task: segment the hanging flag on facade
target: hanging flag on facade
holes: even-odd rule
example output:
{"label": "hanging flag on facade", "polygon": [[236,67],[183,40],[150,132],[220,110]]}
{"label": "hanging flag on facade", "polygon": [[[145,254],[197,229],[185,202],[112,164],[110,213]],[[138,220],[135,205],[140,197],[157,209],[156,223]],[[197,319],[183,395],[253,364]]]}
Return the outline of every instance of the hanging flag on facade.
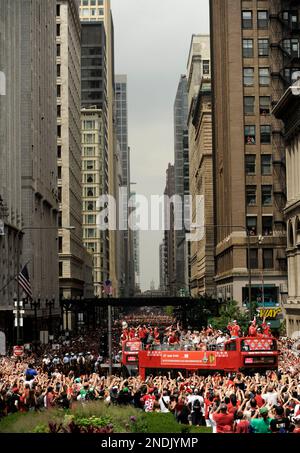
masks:
{"label": "hanging flag on facade", "polygon": [[107,295],[112,295],[112,284],[111,279],[110,281],[109,279],[104,282],[104,293]]}
{"label": "hanging flag on facade", "polygon": [[26,264],[16,278],[19,284],[30,298],[32,299],[32,289],[29,277],[29,274],[28,269]]}

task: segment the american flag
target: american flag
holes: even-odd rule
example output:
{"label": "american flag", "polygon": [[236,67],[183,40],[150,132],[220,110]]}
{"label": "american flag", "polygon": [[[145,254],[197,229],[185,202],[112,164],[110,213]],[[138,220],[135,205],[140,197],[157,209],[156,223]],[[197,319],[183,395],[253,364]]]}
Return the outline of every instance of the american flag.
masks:
{"label": "american flag", "polygon": [[107,295],[112,295],[112,282],[110,280],[106,280],[104,283],[104,293]]}
{"label": "american flag", "polygon": [[26,264],[16,278],[19,284],[30,298],[32,299],[32,291],[31,284],[29,278],[29,274],[28,269]]}

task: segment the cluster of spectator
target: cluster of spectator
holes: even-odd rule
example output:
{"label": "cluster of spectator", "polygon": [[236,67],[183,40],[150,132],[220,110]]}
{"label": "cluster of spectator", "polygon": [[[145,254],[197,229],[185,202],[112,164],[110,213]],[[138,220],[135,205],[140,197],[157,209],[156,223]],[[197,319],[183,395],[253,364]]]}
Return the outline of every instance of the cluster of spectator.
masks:
{"label": "cluster of spectator", "polygon": [[[57,353],[46,349],[40,354],[29,354],[21,358],[7,357],[0,358],[0,418],[18,411],[22,412],[46,410],[53,407],[70,408],[75,404],[85,404],[90,400],[99,400],[105,404],[130,405],[148,412],[172,413],[179,423],[200,426],[210,426],[215,433],[276,433],[281,432],[300,433],[300,372],[299,343],[287,338],[280,338],[278,342],[280,353],[278,370],[250,376],[240,373],[222,375],[214,372],[209,376],[183,376],[179,371],[174,379],[171,374],[150,376],[144,381],[140,376],[125,378],[114,375],[105,377],[101,365],[105,360],[100,354],[96,346],[83,353],[83,346],[94,345],[90,337],[80,337],[63,341]],[[167,342],[170,347],[174,336],[182,347],[198,349],[211,348],[213,344],[221,344],[237,333],[229,327],[237,324],[232,322],[228,327],[229,333],[225,334],[209,326],[198,331],[185,331],[178,325],[173,325],[160,329],[146,325],[134,327],[134,332],[137,337],[145,326],[147,337],[152,336],[155,342],[155,332],[159,333],[158,341]],[[123,324],[123,330],[132,330]]]}
{"label": "cluster of spectator", "polygon": [[[235,338],[242,335],[242,330],[235,319],[233,322],[228,324],[226,333],[214,328],[210,325],[206,328],[204,327],[200,330],[185,330],[180,327],[178,323],[170,325],[165,328],[151,325],[150,323],[142,325],[134,326],[129,327],[127,321],[122,322],[121,344],[129,340],[137,339],[143,343],[146,349],[152,348],[158,345],[167,345],[173,348],[183,350],[202,350],[200,351],[222,349],[226,341],[231,338]],[[255,318],[251,323],[248,330],[247,335],[251,337],[270,337],[272,334],[269,323],[266,323],[264,319],[260,327]]]}

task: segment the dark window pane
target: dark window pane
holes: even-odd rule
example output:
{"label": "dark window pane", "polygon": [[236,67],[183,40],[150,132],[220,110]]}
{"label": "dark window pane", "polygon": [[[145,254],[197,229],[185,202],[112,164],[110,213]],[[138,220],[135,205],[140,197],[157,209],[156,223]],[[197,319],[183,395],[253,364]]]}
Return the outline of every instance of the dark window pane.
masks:
{"label": "dark window pane", "polygon": [[262,205],[264,206],[268,206],[272,205],[272,186],[268,185],[263,185],[261,189],[262,193]]}
{"label": "dark window pane", "polygon": [[257,234],[257,217],[255,216],[247,216],[246,219],[246,224],[247,230],[249,235],[254,236],[258,235]]}
{"label": "dark window pane", "polygon": [[255,126],[245,126],[244,132],[245,140],[245,144],[253,145],[256,144],[256,131]]}
{"label": "dark window pane", "polygon": [[255,98],[254,96],[245,96],[244,99],[244,112],[245,114],[249,114],[253,115],[254,114],[254,110]]}
{"label": "dark window pane", "polygon": [[257,27],[260,29],[264,29],[268,28],[269,22],[268,11],[258,11],[257,14]]}
{"label": "dark window pane", "polygon": [[245,158],[245,170],[247,175],[254,175],[256,171],[256,155],[246,155]]}
{"label": "dark window pane", "polygon": [[271,269],[274,267],[273,260],[273,249],[264,249],[263,252],[263,268],[266,269]]}
{"label": "dark window pane", "polygon": [[242,11],[242,28],[246,29],[250,29],[253,28],[253,22],[252,11]]}
{"label": "dark window pane", "polygon": [[271,126],[269,125],[262,125],[260,129],[260,138],[261,144],[270,144],[271,142]]}
{"label": "dark window pane", "polygon": [[243,57],[246,58],[252,58],[253,56],[253,39],[243,39]]}
{"label": "dark window pane", "polygon": [[265,236],[269,236],[273,234],[273,217],[271,216],[263,216],[262,219],[262,235]]}

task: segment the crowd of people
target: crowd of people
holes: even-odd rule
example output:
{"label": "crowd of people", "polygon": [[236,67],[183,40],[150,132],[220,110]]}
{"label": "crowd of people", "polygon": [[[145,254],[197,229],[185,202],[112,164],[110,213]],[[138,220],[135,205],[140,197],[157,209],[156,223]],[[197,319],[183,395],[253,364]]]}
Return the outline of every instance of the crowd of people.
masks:
{"label": "crowd of people", "polygon": [[[120,339],[120,345],[127,341],[136,339],[140,341],[146,349],[152,349],[159,345],[166,345],[173,348],[183,350],[201,350],[201,351],[222,349],[226,341],[232,338],[236,338],[243,335],[243,331],[235,319],[228,324],[226,333],[214,328],[210,325],[199,330],[182,329],[178,323],[165,327],[152,326],[150,323],[136,326],[130,325],[130,327],[125,319],[122,324],[122,331]],[[272,336],[270,325],[264,318],[260,326],[254,317],[248,328],[247,336],[261,338]]]}
{"label": "crowd of people", "polygon": [[[102,359],[95,344],[82,337],[78,337],[72,340],[65,340],[57,352],[45,349],[42,354],[27,353],[22,359],[8,356],[0,359],[0,418],[15,412],[42,411],[53,407],[70,408],[75,404],[86,404],[91,400],[98,400],[109,405],[131,405],[147,412],[172,413],[179,423],[200,426],[210,426],[214,433],[300,433],[300,367],[299,350],[295,341],[285,338],[279,338],[280,359],[278,372],[269,371],[264,374],[246,375],[242,373],[233,373],[225,375],[214,373],[208,376],[191,375],[187,377],[179,372],[175,377],[170,374],[150,376],[144,380],[139,376],[123,378],[119,375],[105,376],[100,366]],[[147,325],[147,339],[151,332],[155,342],[155,332],[159,332],[159,341],[166,341],[171,345],[173,336],[184,346],[199,348],[223,341],[240,334],[236,321],[228,325],[228,333],[217,331],[210,326],[194,332],[184,331],[177,325],[155,330]],[[135,336],[141,332],[143,325],[134,327]],[[268,335],[268,324],[260,335]],[[256,335],[258,335],[256,323],[252,322],[250,327],[256,327]],[[131,330],[123,324],[123,334],[125,329]],[[96,340],[99,332],[94,334]]]}

